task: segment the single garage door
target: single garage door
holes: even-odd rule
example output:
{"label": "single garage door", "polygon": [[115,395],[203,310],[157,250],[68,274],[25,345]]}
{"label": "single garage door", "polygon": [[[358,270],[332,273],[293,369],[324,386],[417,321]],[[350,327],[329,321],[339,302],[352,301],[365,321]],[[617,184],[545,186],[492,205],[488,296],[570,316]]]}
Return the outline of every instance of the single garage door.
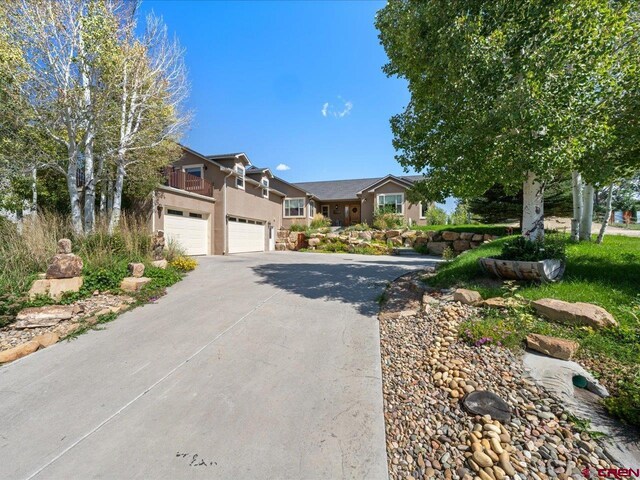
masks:
{"label": "single garage door", "polygon": [[256,252],[260,252],[265,250],[265,226],[264,222],[232,217],[228,218],[228,247],[229,253]]}
{"label": "single garage door", "polygon": [[164,228],[167,239],[175,241],[183,247],[188,255],[206,255],[209,251],[208,246],[209,242],[208,229],[208,214],[168,208],[165,215],[164,222]]}

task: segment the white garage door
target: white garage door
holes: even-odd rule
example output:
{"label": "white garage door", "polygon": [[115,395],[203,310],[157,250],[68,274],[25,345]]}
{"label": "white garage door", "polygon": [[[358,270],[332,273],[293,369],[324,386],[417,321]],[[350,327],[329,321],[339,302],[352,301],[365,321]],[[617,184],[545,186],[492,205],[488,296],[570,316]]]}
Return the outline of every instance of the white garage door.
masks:
{"label": "white garage door", "polygon": [[265,250],[265,227],[264,222],[259,222],[245,219],[230,217],[228,223],[228,247],[229,253],[256,252]]}
{"label": "white garage door", "polygon": [[175,241],[181,245],[186,251],[187,255],[204,255],[208,254],[208,215],[200,213],[168,208],[166,211],[164,221],[164,228],[167,239]]}

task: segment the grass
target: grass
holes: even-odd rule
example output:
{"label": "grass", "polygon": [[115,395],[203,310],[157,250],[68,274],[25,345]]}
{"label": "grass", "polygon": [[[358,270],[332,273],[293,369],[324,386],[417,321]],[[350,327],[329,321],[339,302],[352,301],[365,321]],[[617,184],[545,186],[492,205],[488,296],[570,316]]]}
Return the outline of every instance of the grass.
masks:
{"label": "grass", "polygon": [[610,225],[617,228],[620,228],[632,230],[640,230],[640,223],[628,223],[630,224],[622,223],[617,223]]}
{"label": "grass", "polygon": [[[461,225],[437,225],[417,226],[415,225],[411,227],[413,230],[430,231],[442,231],[463,232],[487,234],[502,236],[507,236],[509,227],[505,225],[489,224],[463,224]],[[512,233],[519,233],[519,228],[514,227]]]}
{"label": "grass", "polygon": [[462,287],[478,290],[484,298],[515,295],[525,301],[549,297],[572,302],[585,302],[599,305],[611,313],[619,323],[619,327],[597,330],[585,327],[580,328],[557,324],[538,318],[527,305],[511,309],[507,314],[496,310],[487,310],[482,318],[466,322],[460,330],[469,342],[499,343],[512,348],[521,348],[527,333],[537,333],[577,340],[580,344],[578,358],[583,359],[595,374],[607,379],[605,384],[617,396],[606,402],[609,410],[631,423],[640,423],[640,405],[637,400],[640,390],[640,377],[638,366],[640,355],[640,294],[638,288],[640,284],[640,238],[608,236],[601,245],[589,242],[567,244],[567,267],[561,282],[538,285],[529,283],[505,283],[487,278],[478,264],[479,257],[500,255],[503,243],[514,237],[497,240],[465,253],[439,269],[436,275],[428,280],[430,285],[440,287]]}

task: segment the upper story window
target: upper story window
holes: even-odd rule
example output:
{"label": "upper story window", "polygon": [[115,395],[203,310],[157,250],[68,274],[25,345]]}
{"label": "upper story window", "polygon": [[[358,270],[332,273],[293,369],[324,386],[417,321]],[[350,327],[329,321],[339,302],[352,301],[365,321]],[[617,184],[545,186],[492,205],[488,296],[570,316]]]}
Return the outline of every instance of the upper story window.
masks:
{"label": "upper story window", "polygon": [[183,168],[184,172],[190,175],[201,178],[203,177],[203,165],[190,165]]}
{"label": "upper story window", "polygon": [[269,182],[268,178],[262,178],[261,182],[262,190],[262,194],[263,198],[268,198],[269,196]]}
{"label": "upper story window", "polygon": [[304,217],[304,198],[291,198],[284,200],[284,217]]}
{"label": "upper story window", "polygon": [[310,218],[314,216],[316,212],[315,203],[312,199],[311,201],[310,199],[308,207],[309,212],[308,213]]}
{"label": "upper story window", "polygon": [[378,210],[380,211],[398,214],[403,214],[404,195],[400,193],[401,194],[378,194],[377,199]]}
{"label": "upper story window", "polygon": [[244,166],[240,164],[236,164],[235,167],[235,171],[238,175],[236,177],[236,186],[241,189],[245,189],[245,168]]}

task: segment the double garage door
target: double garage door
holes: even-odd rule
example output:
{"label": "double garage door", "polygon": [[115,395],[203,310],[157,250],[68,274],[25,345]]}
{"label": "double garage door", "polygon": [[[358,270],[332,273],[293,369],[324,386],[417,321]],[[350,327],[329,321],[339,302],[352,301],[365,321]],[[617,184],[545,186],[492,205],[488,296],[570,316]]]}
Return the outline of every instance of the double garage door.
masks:
{"label": "double garage door", "polygon": [[180,209],[175,209],[167,208],[164,220],[164,228],[167,239],[179,243],[185,250],[188,255],[207,255],[209,252],[209,225],[208,214],[187,211]]}
{"label": "double garage door", "polygon": [[228,251],[231,255],[232,253],[255,252],[261,252],[265,250],[265,239],[266,231],[264,222],[233,217],[228,217]]}

